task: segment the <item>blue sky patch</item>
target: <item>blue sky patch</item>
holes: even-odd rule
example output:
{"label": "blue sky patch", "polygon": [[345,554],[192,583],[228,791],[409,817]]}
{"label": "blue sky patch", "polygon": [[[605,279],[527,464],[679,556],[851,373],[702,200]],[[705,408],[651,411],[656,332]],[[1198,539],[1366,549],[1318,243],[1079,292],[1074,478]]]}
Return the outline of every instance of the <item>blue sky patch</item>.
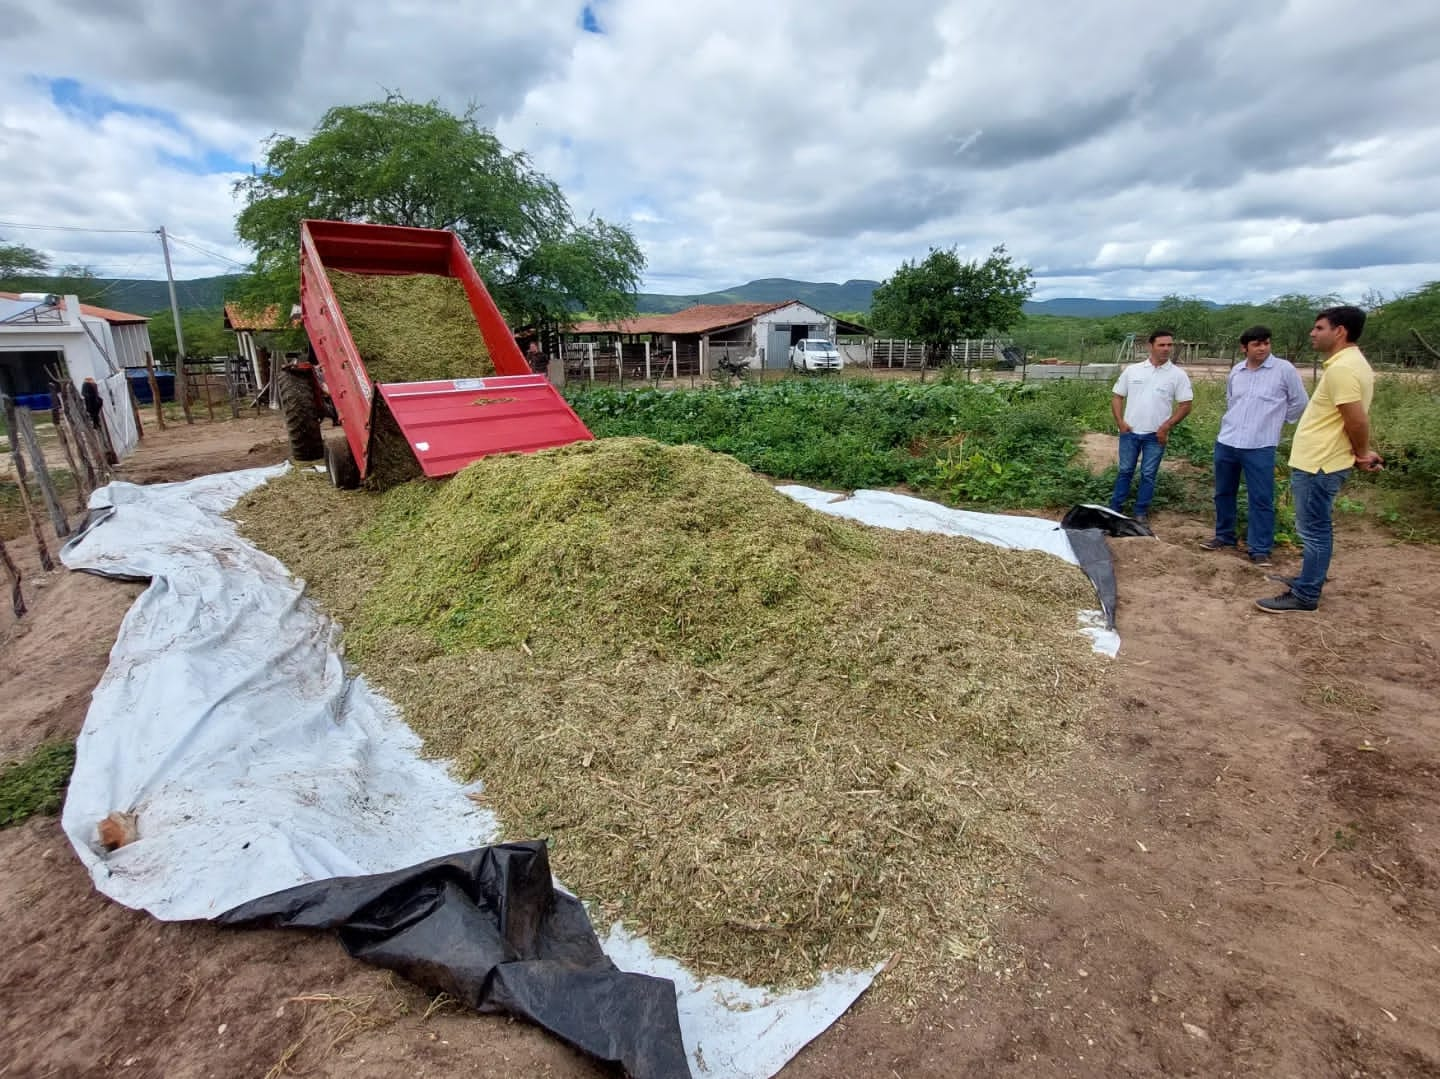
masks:
{"label": "blue sky patch", "polygon": [[248,173],[252,170],[250,164],[221,151],[208,149],[199,154],[190,156],[174,154],[162,151],[156,155],[162,165],[175,170],[195,175],[209,175],[225,173]]}
{"label": "blue sky patch", "polygon": [[171,111],[121,100],[72,78],[64,77],[39,80],[48,87],[52,101],[63,110],[94,123],[114,113],[149,119],[175,131],[188,134],[187,130],[176,114]]}
{"label": "blue sky patch", "polygon": [[131,116],[150,121],[187,138],[197,147],[192,154],[174,154],[162,151],[157,154],[158,163],[168,168],[194,175],[205,175],[250,172],[250,164],[218,149],[203,146],[175,112],[122,100],[73,78],[63,77],[35,80],[47,88],[53,103],[62,110],[90,123],[97,123],[112,114]]}

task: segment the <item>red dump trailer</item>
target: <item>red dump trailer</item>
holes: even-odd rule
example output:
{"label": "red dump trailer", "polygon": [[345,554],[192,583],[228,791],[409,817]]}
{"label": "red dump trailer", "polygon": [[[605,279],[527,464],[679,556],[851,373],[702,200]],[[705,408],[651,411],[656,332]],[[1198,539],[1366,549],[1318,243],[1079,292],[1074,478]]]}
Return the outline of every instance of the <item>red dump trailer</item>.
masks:
{"label": "red dump trailer", "polygon": [[[368,477],[383,483],[453,474],[481,457],[504,452],[529,452],[593,438],[590,432],[544,375],[532,373],[512,334],[457,237],[449,231],[309,220],[301,226],[301,315],[311,345],[307,361],[289,365],[277,373],[279,396],[294,457],[304,460],[324,457],[333,483],[352,488]],[[325,271],[330,269],[360,274],[430,274],[457,278],[462,284],[495,370],[495,375],[434,381],[375,383],[367,372]],[[345,437],[321,437],[321,422],[327,416],[339,424]]]}

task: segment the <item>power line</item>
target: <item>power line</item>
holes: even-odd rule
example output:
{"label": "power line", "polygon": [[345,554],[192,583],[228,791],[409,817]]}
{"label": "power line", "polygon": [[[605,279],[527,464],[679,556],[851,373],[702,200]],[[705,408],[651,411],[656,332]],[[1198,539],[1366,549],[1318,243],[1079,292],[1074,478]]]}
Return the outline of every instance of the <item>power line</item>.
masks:
{"label": "power line", "polygon": [[152,235],[157,231],[153,229],[135,229],[101,228],[64,225],[43,225],[6,221],[0,221],[0,227],[44,231],[60,231],[65,232]]}
{"label": "power line", "polygon": [[225,255],[208,249],[178,236],[173,233],[168,233],[169,239],[207,256],[227,262],[242,268],[248,268],[248,264]]}

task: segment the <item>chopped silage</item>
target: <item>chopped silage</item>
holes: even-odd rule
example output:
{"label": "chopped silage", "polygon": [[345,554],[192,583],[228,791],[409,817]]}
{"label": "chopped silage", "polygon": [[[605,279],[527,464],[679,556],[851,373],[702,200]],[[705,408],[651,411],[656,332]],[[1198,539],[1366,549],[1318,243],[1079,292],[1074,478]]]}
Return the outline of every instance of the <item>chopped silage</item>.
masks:
{"label": "chopped silage", "polygon": [[1080,572],[1049,557],[925,534],[883,532],[820,515],[782,496],[736,461],[701,449],[619,438],[479,462],[445,484],[413,483],[376,498],[337,493],[313,476],[293,475],[253,494],[235,510],[246,533],[290,566],[343,625],[351,659],[400,706],[431,752],[454,759],[466,777],[480,777],[509,838],[549,837],[557,874],[580,895],[696,970],[777,985],[806,984],[823,967],[862,967],[899,953],[890,981],[902,998],[972,955],[1010,898],[1017,865],[1044,813],[1034,794],[1094,701],[1100,670],[1074,625],[1089,592]]}
{"label": "chopped silage", "polygon": [[358,274],[332,270],[326,272],[356,347],[372,380],[381,383],[480,377],[495,374],[492,360],[462,283],[456,278],[427,274]]}

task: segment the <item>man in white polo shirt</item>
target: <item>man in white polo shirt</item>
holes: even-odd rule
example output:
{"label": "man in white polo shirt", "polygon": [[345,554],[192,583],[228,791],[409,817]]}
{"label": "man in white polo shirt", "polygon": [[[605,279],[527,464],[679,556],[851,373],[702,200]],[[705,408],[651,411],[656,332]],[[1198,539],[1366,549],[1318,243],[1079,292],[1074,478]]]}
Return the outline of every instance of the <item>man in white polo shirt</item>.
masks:
{"label": "man in white polo shirt", "polygon": [[1140,481],[1135,500],[1133,517],[1146,525],[1159,468],[1171,430],[1189,414],[1194,395],[1187,374],[1170,360],[1174,344],[1173,331],[1158,328],[1149,336],[1149,359],[1130,365],[1122,371],[1113,388],[1112,411],[1119,433],[1119,468],[1110,505],[1111,510],[1120,514],[1129,496],[1137,463],[1140,471]]}

